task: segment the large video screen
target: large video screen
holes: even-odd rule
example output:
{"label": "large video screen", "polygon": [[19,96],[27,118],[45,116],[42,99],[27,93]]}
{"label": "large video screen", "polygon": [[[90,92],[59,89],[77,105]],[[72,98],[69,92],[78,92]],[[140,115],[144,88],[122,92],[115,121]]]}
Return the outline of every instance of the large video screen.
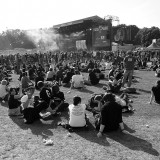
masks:
{"label": "large video screen", "polygon": [[109,36],[110,38],[109,33],[110,35],[109,31],[109,27],[107,26],[100,26],[96,28],[93,28],[92,33],[92,43],[93,47],[106,47],[110,46],[110,41]]}

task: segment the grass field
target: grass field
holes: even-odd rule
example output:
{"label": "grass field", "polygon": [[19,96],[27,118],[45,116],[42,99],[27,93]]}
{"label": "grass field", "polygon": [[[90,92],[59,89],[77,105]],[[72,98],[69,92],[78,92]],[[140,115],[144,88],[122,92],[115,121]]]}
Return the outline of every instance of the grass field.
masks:
{"label": "grass field", "polygon": [[[89,131],[81,132],[71,133],[71,138],[67,136],[68,131],[60,126],[57,126],[57,122],[62,121],[66,121],[68,117],[67,113],[62,113],[61,117],[55,117],[51,119],[38,121],[31,125],[24,124],[22,119],[16,117],[10,118],[7,114],[7,104],[1,104],[0,121],[0,159],[21,160],[129,160],[156,160],[160,159],[160,105],[154,104],[150,105],[146,103],[149,101],[151,88],[155,83],[157,79],[154,75],[154,71],[135,71],[135,75],[138,82],[134,83],[133,87],[137,88],[137,94],[130,94],[130,97],[133,101],[133,105],[136,111],[132,114],[127,113],[123,114],[123,120],[125,124],[125,128],[129,132],[126,134],[118,132],[113,132],[105,135],[101,138],[96,138],[97,131],[94,130],[94,120],[91,113],[87,111],[87,115],[89,119]],[[66,101],[72,103],[73,95],[80,95],[82,98],[84,103],[86,103],[93,93],[103,93],[102,86],[105,85],[106,81],[102,80],[99,85],[92,87],[88,85],[84,91],[73,90],[70,94],[67,94],[68,88],[61,87],[61,90],[65,93]],[[52,139],[54,144],[51,146],[45,146],[43,142],[44,138]],[[16,84],[17,75],[13,75],[13,82],[10,84]]]}

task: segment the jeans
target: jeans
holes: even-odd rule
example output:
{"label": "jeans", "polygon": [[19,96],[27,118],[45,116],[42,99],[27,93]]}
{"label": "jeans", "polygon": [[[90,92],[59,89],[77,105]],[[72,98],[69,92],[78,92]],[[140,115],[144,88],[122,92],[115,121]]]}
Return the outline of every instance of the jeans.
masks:
{"label": "jeans", "polygon": [[133,74],[133,70],[125,70],[124,72],[122,85],[123,88],[125,84],[128,77],[128,80],[127,87],[131,87],[132,79]]}

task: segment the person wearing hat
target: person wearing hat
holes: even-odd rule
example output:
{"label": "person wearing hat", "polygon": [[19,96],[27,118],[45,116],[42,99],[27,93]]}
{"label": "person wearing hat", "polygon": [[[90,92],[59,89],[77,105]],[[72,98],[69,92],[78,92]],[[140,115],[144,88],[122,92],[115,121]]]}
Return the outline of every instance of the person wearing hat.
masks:
{"label": "person wearing hat", "polygon": [[103,132],[106,132],[115,131],[119,129],[119,126],[122,132],[124,130],[124,126],[122,118],[122,109],[121,105],[119,105],[116,101],[115,96],[111,93],[106,93],[103,98],[104,104],[101,109],[101,117],[99,123],[100,124],[96,123],[97,124],[96,129],[100,131],[98,132],[97,136],[100,137],[101,137]]}
{"label": "person wearing hat", "polygon": [[125,84],[128,77],[128,80],[127,87],[131,87],[132,82],[132,78],[134,69],[134,66],[136,61],[135,57],[132,56],[132,52],[131,51],[127,51],[127,55],[124,59],[123,63],[124,67],[124,73],[123,77],[122,86],[120,87],[124,87]]}
{"label": "person wearing hat", "polygon": [[0,86],[0,100],[1,98],[2,102],[5,102],[8,98],[9,92],[9,88],[7,86],[7,81],[6,80],[2,80]]}

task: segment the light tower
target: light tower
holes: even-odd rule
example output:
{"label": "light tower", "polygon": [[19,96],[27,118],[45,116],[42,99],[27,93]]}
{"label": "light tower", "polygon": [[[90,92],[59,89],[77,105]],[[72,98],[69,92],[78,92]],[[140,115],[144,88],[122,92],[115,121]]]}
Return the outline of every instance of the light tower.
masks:
{"label": "light tower", "polygon": [[119,25],[119,21],[120,21],[118,16],[108,15],[103,18],[106,20],[111,20],[111,22],[116,21],[117,21],[117,25]]}

